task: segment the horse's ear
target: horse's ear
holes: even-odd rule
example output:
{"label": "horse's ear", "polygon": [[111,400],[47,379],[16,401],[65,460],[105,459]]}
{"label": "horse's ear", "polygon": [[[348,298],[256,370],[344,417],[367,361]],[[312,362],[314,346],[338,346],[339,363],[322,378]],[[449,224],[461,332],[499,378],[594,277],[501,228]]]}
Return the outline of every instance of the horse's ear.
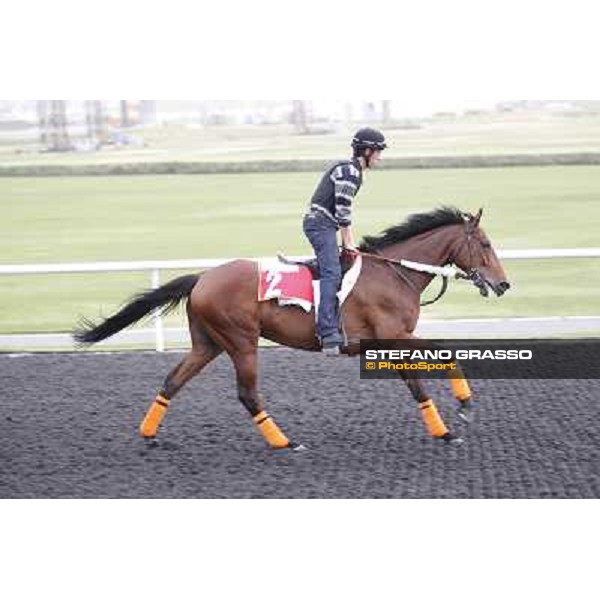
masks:
{"label": "horse's ear", "polygon": [[475,216],[473,222],[473,224],[475,228],[478,227],[482,217],[483,212],[483,208],[480,208],[478,212]]}

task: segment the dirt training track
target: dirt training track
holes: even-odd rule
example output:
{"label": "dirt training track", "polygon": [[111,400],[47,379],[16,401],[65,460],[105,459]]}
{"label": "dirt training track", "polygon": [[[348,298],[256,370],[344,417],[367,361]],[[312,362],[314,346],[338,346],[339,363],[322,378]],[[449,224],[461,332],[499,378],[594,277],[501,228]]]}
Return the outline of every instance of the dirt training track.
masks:
{"label": "dirt training track", "polygon": [[19,356],[0,355],[0,375],[4,386],[0,416],[0,498],[111,497],[284,498],[384,498],[600,497],[600,381],[472,381],[478,400],[477,422],[469,427],[459,423],[446,381],[428,384],[446,422],[466,439],[463,448],[452,448],[428,437],[406,386],[393,381],[360,381],[357,360],[335,359],[280,348],[261,350],[261,386],[268,408],[289,437],[310,447],[308,453],[274,452],[267,448],[237,399],[233,370],[228,358],[220,357],[182,391],[172,404],[156,447],[149,446],[136,434],[139,422],[167,372],[181,360],[181,353],[65,354]]}

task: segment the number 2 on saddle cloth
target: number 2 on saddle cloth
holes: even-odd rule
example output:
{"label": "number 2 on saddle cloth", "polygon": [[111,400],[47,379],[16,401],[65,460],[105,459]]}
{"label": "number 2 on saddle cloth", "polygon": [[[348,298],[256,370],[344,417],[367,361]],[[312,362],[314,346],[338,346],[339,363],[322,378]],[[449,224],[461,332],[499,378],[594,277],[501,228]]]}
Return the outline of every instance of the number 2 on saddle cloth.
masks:
{"label": "number 2 on saddle cloth", "polygon": [[[318,314],[319,288],[318,272],[314,273],[314,268],[310,268],[304,263],[273,259],[258,262],[259,278],[258,301],[267,301],[278,299],[279,304],[283,306],[292,305],[298,306],[310,313],[315,306],[315,315]],[[362,266],[362,257],[358,256],[350,263],[344,265],[344,275],[340,291],[338,295],[340,307],[342,306],[358,280]]]}

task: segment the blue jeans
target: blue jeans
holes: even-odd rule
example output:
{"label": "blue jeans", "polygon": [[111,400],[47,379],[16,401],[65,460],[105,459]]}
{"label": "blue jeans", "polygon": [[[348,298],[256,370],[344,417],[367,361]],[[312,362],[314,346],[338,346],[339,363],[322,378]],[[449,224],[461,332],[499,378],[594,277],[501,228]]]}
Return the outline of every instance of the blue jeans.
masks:
{"label": "blue jeans", "polygon": [[339,317],[337,293],[339,289],[342,277],[337,238],[337,230],[335,224],[323,216],[315,215],[309,215],[304,218],[303,229],[315,252],[321,275],[320,290],[320,303],[317,324],[317,333],[322,342],[328,345],[341,344],[343,339],[339,332]]}

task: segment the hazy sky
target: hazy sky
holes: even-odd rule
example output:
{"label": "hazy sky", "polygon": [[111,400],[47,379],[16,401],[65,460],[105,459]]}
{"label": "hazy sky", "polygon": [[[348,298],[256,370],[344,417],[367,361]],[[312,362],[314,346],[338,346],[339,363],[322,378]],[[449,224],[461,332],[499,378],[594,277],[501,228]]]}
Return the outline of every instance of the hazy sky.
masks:
{"label": "hazy sky", "polygon": [[486,106],[499,100],[536,99],[600,99],[598,24],[595,3],[583,0],[504,0],[500,2],[481,0],[356,1],[304,0],[300,3],[266,0],[248,2],[225,0],[213,3],[175,1],[143,5],[105,0],[91,19],[82,3],[59,1],[42,3],[25,0],[8,3],[4,15],[11,24],[0,39],[0,50],[4,56],[0,98],[68,97],[223,98],[399,98],[407,114],[474,106]]}

